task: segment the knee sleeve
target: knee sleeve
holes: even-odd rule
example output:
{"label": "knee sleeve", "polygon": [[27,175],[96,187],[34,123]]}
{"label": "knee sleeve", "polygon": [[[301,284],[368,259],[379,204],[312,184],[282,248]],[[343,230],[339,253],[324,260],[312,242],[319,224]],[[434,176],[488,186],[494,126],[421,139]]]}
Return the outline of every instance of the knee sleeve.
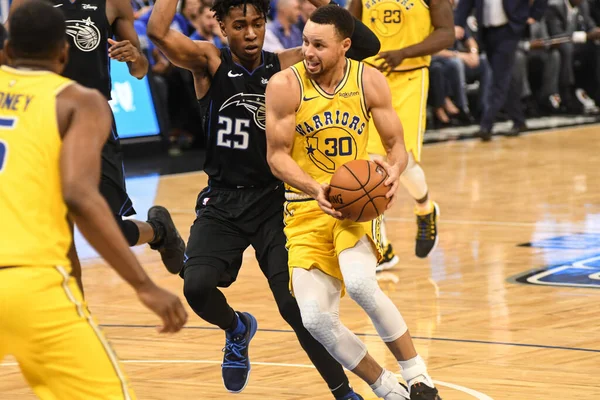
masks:
{"label": "knee sleeve", "polygon": [[130,247],[135,246],[138,242],[140,234],[139,229],[135,223],[129,220],[124,220],[121,216],[115,215],[115,218]]}
{"label": "knee sleeve", "polygon": [[376,260],[371,244],[365,236],[353,248],[345,250],[339,255],[339,262],[347,292],[352,299],[364,309],[371,319],[379,335],[384,342],[391,342],[405,334],[408,328],[402,316],[394,304],[383,292],[378,285],[375,274]]}
{"label": "knee sleeve", "polygon": [[417,200],[425,198],[428,192],[428,188],[424,172],[420,165],[414,160],[412,153],[408,153],[408,165],[400,177],[400,181],[412,197]]}
{"label": "knee sleeve", "polygon": [[213,290],[216,289],[218,282],[218,273],[216,269],[210,266],[193,266],[186,269],[184,277],[184,286],[183,291],[187,301],[196,313],[200,314],[204,309]]}
{"label": "knee sleeve", "polygon": [[310,300],[302,303],[300,309],[304,326],[328,351],[337,361],[349,370],[353,370],[365,356],[367,351],[366,346],[351,332],[340,322],[338,312],[322,311],[317,300]]}
{"label": "knee sleeve", "polygon": [[339,303],[341,287],[340,282],[316,269],[309,270],[295,269],[292,275],[292,282],[303,324],[307,331],[319,342],[325,347],[332,357],[349,370],[353,370],[366,355],[366,346],[339,321]]}

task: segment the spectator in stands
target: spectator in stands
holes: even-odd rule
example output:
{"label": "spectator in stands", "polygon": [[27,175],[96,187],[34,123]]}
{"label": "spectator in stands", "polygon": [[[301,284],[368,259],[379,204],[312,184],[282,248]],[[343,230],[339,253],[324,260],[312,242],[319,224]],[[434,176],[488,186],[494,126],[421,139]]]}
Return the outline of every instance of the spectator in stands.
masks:
{"label": "spectator in stands", "polygon": [[226,46],[219,34],[220,30],[217,21],[214,17],[214,13],[211,11],[209,6],[204,3],[199,3],[198,8],[195,13],[190,13],[189,19],[195,30],[190,37],[192,40],[208,41],[214,44],[218,49]]}
{"label": "spectator in stands", "polygon": [[3,53],[4,42],[7,38],[7,32],[5,28],[1,23],[0,25],[0,65],[4,65],[4,51]]}
{"label": "spectator in stands", "polygon": [[310,16],[316,8],[310,1],[306,0],[301,0],[300,11],[300,17],[298,22],[297,25],[301,32],[302,32],[306,23],[309,19]]}
{"label": "spectator in stands", "polygon": [[[557,48],[561,56],[560,81],[560,93],[563,100],[571,111],[576,112],[581,111],[582,107],[586,111],[597,111],[594,101],[590,99],[583,88],[584,84],[598,96],[597,89],[600,82],[600,47],[593,42],[600,38],[600,30],[591,16],[587,0],[551,0],[546,15],[549,36],[565,36],[572,37],[573,42],[560,44]],[[576,62],[581,66],[582,73],[578,74],[581,79],[577,82],[575,76],[574,67]]]}
{"label": "spectator in stands", "polygon": [[[522,82],[522,97],[525,103],[526,114],[531,117],[539,116],[539,109],[544,113],[554,114],[560,112],[562,102],[559,90],[560,56],[554,47],[545,44],[544,40],[549,38],[545,19],[530,26],[531,41],[520,42],[515,58],[515,65],[512,78],[517,81],[517,87]],[[530,79],[530,75],[542,78],[537,83],[540,88],[532,92]],[[529,74],[531,69],[533,74]]]}
{"label": "spectator in stands", "polygon": [[522,130],[526,129],[525,120],[520,100],[521,88],[511,84],[515,55],[518,43],[524,32],[527,25],[541,19],[546,8],[547,0],[533,0],[531,6],[529,0],[460,0],[455,13],[456,25],[464,29],[467,18],[474,7],[479,28],[478,32],[492,70],[492,82],[488,105],[484,111],[481,119],[479,136],[485,141],[491,140],[493,126],[498,112],[504,106],[513,122],[513,126],[508,135],[517,136]]}
{"label": "spectator in stands", "polygon": [[297,25],[300,18],[300,5],[299,0],[278,0],[276,6],[276,15],[275,20],[267,25],[267,29],[276,37],[284,48],[287,49],[301,46],[303,42],[302,37],[302,32]]}
{"label": "spectator in stands", "polygon": [[[468,113],[468,108],[466,112],[453,103],[450,97],[454,95],[454,98],[460,97],[460,84],[458,64],[451,61],[457,57],[455,50],[443,50],[432,57],[431,63],[429,68],[430,79],[428,103],[434,108],[434,127],[439,128],[443,127],[451,123],[450,117],[459,115],[461,112]],[[463,104],[462,107],[469,107]]]}

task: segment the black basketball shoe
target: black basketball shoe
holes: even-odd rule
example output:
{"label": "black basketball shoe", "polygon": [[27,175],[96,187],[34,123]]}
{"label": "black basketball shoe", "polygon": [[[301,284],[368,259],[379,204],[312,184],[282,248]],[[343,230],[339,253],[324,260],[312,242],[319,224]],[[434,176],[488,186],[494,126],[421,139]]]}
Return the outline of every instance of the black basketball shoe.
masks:
{"label": "black basketball shoe", "polygon": [[182,270],[184,263],[185,243],[179,234],[176,228],[168,210],[161,206],[152,206],[148,212],[148,223],[153,226],[154,230],[159,232],[158,236],[159,240],[153,243],[149,243],[150,247],[160,253],[163,263],[169,272],[173,274],[177,274]]}
{"label": "black basketball shoe", "polygon": [[410,400],[442,400],[438,392],[437,388],[433,388],[421,382],[417,382],[410,387]]}
{"label": "black basketball shoe", "polygon": [[425,258],[436,248],[439,238],[437,224],[440,213],[438,204],[432,201],[433,208],[430,213],[422,215],[417,214],[417,225],[418,229],[416,238],[415,253],[418,258]]}

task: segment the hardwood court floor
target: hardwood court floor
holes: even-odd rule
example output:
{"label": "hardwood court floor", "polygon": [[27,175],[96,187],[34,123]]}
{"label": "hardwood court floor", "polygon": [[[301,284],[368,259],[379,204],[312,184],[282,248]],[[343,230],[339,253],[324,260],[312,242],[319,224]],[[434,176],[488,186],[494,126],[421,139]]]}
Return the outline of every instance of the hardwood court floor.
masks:
{"label": "hardwood court floor", "polygon": [[[583,232],[600,234],[600,144],[596,126],[582,128],[549,132],[510,139],[501,138],[487,144],[476,141],[452,142],[423,148],[423,161],[433,197],[441,206],[441,240],[438,249],[429,259],[419,260],[413,254],[415,226],[411,203],[403,191],[398,205],[388,214],[387,229],[402,262],[394,269],[380,275],[380,284],[404,314],[417,345],[445,400],[472,399],[596,399],[600,397],[600,327],[597,289],[525,285],[508,280],[511,276],[533,269],[600,254],[600,248],[554,249],[516,246],[522,243]],[[190,312],[188,328],[174,336],[159,336],[153,327],[157,320],[138,304],[132,291],[99,260],[88,262],[83,273],[89,304],[124,364],[139,398],[164,400],[233,398],[222,387],[219,368],[224,340],[221,332],[214,330]],[[250,383],[238,399],[331,399],[326,388],[279,314],[251,251],[247,252],[238,282],[225,292],[234,307],[252,312],[259,319],[259,329],[250,352],[254,363]],[[207,181],[202,173],[163,177],[160,181],[155,202],[170,207],[183,234],[187,237],[197,193]],[[377,337],[368,317],[347,298],[342,299],[341,319],[365,341],[375,358],[397,372],[393,358]],[[12,359],[5,359],[0,368],[0,400],[33,398]],[[146,248],[139,257],[155,279],[161,284],[181,294],[182,280],[165,273],[156,254]],[[368,387],[351,375],[353,386],[367,398],[374,398]]]}

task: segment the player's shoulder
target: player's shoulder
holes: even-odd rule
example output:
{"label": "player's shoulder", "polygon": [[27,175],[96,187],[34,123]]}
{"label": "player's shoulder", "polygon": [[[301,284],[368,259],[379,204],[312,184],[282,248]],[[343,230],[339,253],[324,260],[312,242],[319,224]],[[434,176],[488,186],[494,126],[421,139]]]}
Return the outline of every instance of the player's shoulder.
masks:
{"label": "player's shoulder", "polygon": [[367,64],[363,63],[363,75],[362,77],[365,88],[369,85],[387,85],[387,81],[384,75],[377,69]]}
{"label": "player's shoulder", "polygon": [[295,74],[292,69],[292,67],[289,67],[278,72],[271,77],[268,83],[269,88],[283,91],[291,89],[290,84],[293,87],[298,85],[298,83]]}
{"label": "player's shoulder", "polygon": [[71,83],[65,85],[63,89],[57,94],[57,98],[58,102],[57,106],[64,111],[79,112],[91,112],[106,115],[110,112],[109,109],[107,99],[96,89],[88,88],[73,81],[69,82]]}

